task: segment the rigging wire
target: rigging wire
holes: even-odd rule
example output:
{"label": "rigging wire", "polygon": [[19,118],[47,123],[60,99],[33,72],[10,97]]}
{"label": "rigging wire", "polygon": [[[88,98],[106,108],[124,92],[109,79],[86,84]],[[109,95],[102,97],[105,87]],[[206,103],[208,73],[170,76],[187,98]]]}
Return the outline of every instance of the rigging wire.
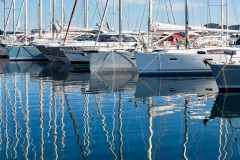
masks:
{"label": "rigging wire", "polygon": [[175,17],[173,12],[171,0],[169,0],[169,2],[172,14],[173,18],[174,24],[176,24]]}
{"label": "rigging wire", "polygon": [[[239,20],[237,14],[236,6],[233,0],[232,1],[233,5],[236,18],[237,22],[237,25],[239,25]],[[239,30],[239,29],[238,28],[238,30]]]}
{"label": "rigging wire", "polygon": [[[107,29],[109,30],[110,28],[109,29],[109,25],[108,21],[107,16],[105,17]],[[102,8],[104,8],[103,1],[101,0]],[[104,28],[104,25],[103,26]]]}
{"label": "rigging wire", "polygon": [[158,1],[158,6],[156,14],[156,19],[157,21],[159,11],[160,9],[160,1]]}
{"label": "rigging wire", "polygon": [[170,19],[168,13],[168,9],[167,5],[166,0],[164,0],[165,2],[166,11],[168,20],[168,24],[170,24]]}
{"label": "rigging wire", "polygon": [[[92,19],[90,23],[90,27],[91,26],[93,25],[93,21],[94,19],[98,8],[96,7],[95,6],[95,10],[94,10]],[[94,1],[97,3],[97,0]]]}
{"label": "rigging wire", "polygon": [[142,27],[144,16],[146,11],[147,5],[147,1],[145,4],[144,10],[142,15],[142,19],[139,26],[139,34],[140,32]]}
{"label": "rigging wire", "polygon": [[124,8],[123,6],[125,14],[127,21],[128,30],[130,30],[130,26],[129,19],[126,9],[126,5],[125,4],[123,0],[123,4]]}

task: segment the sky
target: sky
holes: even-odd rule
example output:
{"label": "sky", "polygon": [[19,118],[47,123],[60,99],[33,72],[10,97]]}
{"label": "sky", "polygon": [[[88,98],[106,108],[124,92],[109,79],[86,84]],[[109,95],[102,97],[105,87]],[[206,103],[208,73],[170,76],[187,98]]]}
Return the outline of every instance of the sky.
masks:
{"label": "sky", "polygon": [[[148,19],[148,4],[149,0],[122,0],[123,7],[122,8],[122,20],[123,30],[147,31]],[[209,23],[221,23],[221,0],[188,0],[189,4],[188,8],[189,16],[189,24],[200,26]],[[184,6],[185,0],[153,0],[153,18],[160,23],[167,23],[184,25],[185,21],[185,8]],[[96,28],[96,24],[100,22],[100,18],[99,13],[102,17],[105,5],[107,0],[88,0],[88,28]],[[107,21],[110,27],[118,29],[118,8],[119,0],[109,0],[109,4],[105,21]],[[38,28],[38,0],[28,0],[28,28],[31,29]],[[234,25],[239,24],[240,10],[237,9],[240,7],[240,0],[228,0],[229,8],[229,24]],[[80,27],[83,27],[83,4],[84,0],[78,0],[77,7],[73,17],[72,25]],[[43,28],[46,29],[50,27],[50,0],[42,0],[43,6]],[[75,0],[64,0],[65,16],[65,23],[68,23]],[[17,22],[21,7],[24,0],[16,0],[15,15],[15,25]],[[4,3],[0,0],[0,29],[3,30],[4,12]],[[56,0],[56,20],[61,21],[61,0]],[[20,26],[19,31],[24,30],[24,9],[20,18]],[[7,30],[12,30],[13,26],[13,14],[11,13]],[[8,15],[11,2],[11,0],[6,0],[6,15]],[[226,24],[226,0],[224,0],[224,24]]]}

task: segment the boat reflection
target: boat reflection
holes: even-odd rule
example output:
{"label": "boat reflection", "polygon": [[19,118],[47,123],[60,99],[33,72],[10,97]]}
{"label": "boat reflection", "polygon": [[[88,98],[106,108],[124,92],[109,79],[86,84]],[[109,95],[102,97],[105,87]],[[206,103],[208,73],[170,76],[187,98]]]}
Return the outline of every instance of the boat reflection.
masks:
{"label": "boat reflection", "polygon": [[210,114],[209,119],[222,118],[226,118],[230,119],[235,118],[240,118],[240,93],[219,93],[217,96],[211,111],[211,116]]}
{"label": "boat reflection", "polygon": [[137,85],[135,97],[139,98],[143,97],[162,96],[170,96],[178,94],[194,94],[203,95],[216,93],[218,92],[218,88],[214,79],[214,77],[210,76],[159,76],[140,76]]}
{"label": "boat reflection", "polygon": [[235,153],[236,150],[239,150],[240,142],[239,143],[240,123],[240,93],[219,93],[217,96],[213,106],[211,112],[210,116],[203,120],[204,125],[207,127],[209,126],[212,127],[212,124],[217,121],[219,126],[218,137],[218,146],[219,154],[218,159],[238,159],[239,154]]}
{"label": "boat reflection", "polygon": [[90,75],[90,88],[89,92],[95,93],[102,92],[109,92],[128,91],[135,91],[138,80],[138,73],[134,72],[116,72],[112,73],[106,72],[91,72]]}
{"label": "boat reflection", "polygon": [[39,74],[45,67],[49,62],[47,61],[9,61],[7,68],[7,71],[4,73],[11,74],[15,73],[17,74],[21,74],[28,73],[32,75],[33,76],[35,76]]}
{"label": "boat reflection", "polygon": [[1,59],[0,57],[0,74],[6,73],[7,72],[7,68],[9,64],[9,60],[7,59]]}

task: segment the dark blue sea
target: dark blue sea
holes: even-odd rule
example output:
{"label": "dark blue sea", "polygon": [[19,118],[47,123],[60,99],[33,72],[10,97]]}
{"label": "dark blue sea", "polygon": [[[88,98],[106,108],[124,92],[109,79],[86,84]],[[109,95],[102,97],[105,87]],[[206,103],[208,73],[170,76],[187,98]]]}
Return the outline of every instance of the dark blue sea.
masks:
{"label": "dark blue sea", "polygon": [[1,87],[0,98],[0,159],[61,159],[71,160],[75,159],[108,160],[124,159],[135,160],[157,160],[161,159],[174,160],[184,160],[235,159],[240,159],[240,93],[218,93],[218,89],[213,76],[140,76],[136,73],[92,73],[86,72],[80,68],[61,63],[41,62],[10,62],[6,60],[1,60],[0,77]]}

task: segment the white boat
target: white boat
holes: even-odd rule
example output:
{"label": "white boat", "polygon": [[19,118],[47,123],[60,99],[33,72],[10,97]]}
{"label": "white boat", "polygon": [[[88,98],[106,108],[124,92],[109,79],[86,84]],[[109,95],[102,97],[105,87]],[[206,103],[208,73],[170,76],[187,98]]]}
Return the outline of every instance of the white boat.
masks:
{"label": "white boat", "polygon": [[20,61],[27,60],[47,60],[41,52],[34,46],[26,45],[28,46],[18,46],[10,45],[12,46],[7,46],[7,51],[9,58],[9,60],[22,60]]}
{"label": "white boat", "polygon": [[119,44],[119,33],[109,32],[108,33],[104,33],[99,35],[98,40],[99,41],[95,42],[97,38],[96,36],[91,38],[86,41],[79,41],[73,45],[70,44],[62,49],[65,55],[71,63],[72,64],[78,65],[85,64],[89,64],[90,58],[89,53],[99,53],[103,51],[107,51],[108,52],[117,49],[133,49],[137,46],[136,45],[140,43],[139,39],[134,36],[136,35],[130,34],[124,34],[123,37],[124,42],[123,40],[121,47]]}
{"label": "white boat", "polygon": [[207,65],[203,63],[203,60],[211,61],[211,63],[227,63],[231,61],[234,62],[240,62],[240,49],[231,47],[210,47],[199,50],[197,49],[182,50],[172,49],[164,51],[158,52],[152,52],[148,53],[136,52],[135,55],[137,66],[138,72],[141,74],[212,74],[211,68]]}
{"label": "white boat", "polygon": [[130,71],[137,72],[136,60],[135,59],[134,52],[126,50],[113,50],[109,51],[99,51],[96,53],[91,53],[90,56],[90,71],[93,72],[93,71],[98,72],[112,72],[121,71],[125,72]]}
{"label": "white boat", "polygon": [[[235,30],[223,30],[223,24],[221,25],[222,29],[217,29],[207,28],[203,26],[189,26],[188,13],[188,1],[186,0],[185,3],[185,26],[157,23],[152,17],[152,13],[150,9],[149,14],[149,35],[151,35],[153,31],[166,31],[179,32],[181,31],[185,33],[185,50],[177,49],[173,49],[165,50],[158,52],[151,52],[147,51],[143,53],[141,52],[136,52],[135,55],[138,71],[141,74],[211,74],[211,68],[203,63],[202,64],[203,60],[211,60],[211,63],[228,63],[230,60],[238,62],[240,59],[240,52],[239,48],[232,47],[228,47],[231,42],[227,41],[230,39],[226,36],[222,36],[222,32],[235,33],[239,32]],[[211,32],[217,33],[221,33],[220,39],[215,36],[213,41],[210,37],[200,39],[199,37],[192,41],[192,49],[188,49],[190,45],[190,40],[188,32],[201,32],[202,34]],[[149,37],[149,48],[153,48],[152,43]],[[236,54],[233,58],[232,53]]]}
{"label": "white boat", "polygon": [[228,63],[222,64],[220,63],[216,64],[210,63],[209,64],[212,70],[212,72],[216,80],[216,82],[220,92],[230,91],[239,91],[240,89],[240,80],[239,82],[240,76],[240,63]]}

